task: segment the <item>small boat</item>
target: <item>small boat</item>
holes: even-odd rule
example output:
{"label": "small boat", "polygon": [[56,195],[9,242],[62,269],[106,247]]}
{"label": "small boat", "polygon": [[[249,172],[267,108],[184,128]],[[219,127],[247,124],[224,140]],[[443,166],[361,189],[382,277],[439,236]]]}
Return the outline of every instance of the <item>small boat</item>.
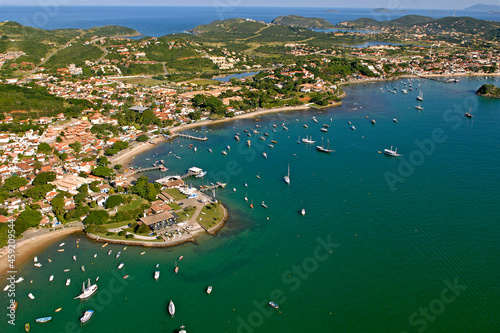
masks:
{"label": "small boat", "polygon": [[35,299],[34,295],[31,293],[30,294],[29,292],[28,297],[33,300],[34,299]]}
{"label": "small boat", "polygon": [[95,255],[94,253],[94,258],[98,257],[97,256],[97,252]]}
{"label": "small boat", "polygon": [[67,272],[71,269],[65,269],[62,271]]}
{"label": "small boat", "polygon": [[398,154],[397,151],[397,147],[394,151],[392,145],[390,149],[384,149],[384,154],[395,157],[401,156],[401,154]]}
{"label": "small boat", "polygon": [[211,153],[213,152],[211,148],[208,148],[208,152]]}
{"label": "small boat", "polygon": [[356,130],[356,128],[353,124],[351,127],[352,130]]}
{"label": "small boat", "polygon": [[206,289],[207,294],[211,294],[212,290],[212,286],[208,286],[207,291]]}
{"label": "small boat", "polygon": [[175,312],[175,306],[172,300],[170,300],[168,307],[168,311],[169,313],[172,317],[173,319]]}
{"label": "small boat", "polygon": [[197,152],[197,147],[194,147],[193,150],[195,152]]}
{"label": "small boat", "polygon": [[285,126],[283,126],[283,129],[287,131],[288,131],[288,128]]}
{"label": "small boat", "polygon": [[229,152],[231,148],[228,144],[226,147]]}
{"label": "small boat", "polygon": [[398,123],[398,120],[395,118],[393,118],[393,122],[396,123]]}
{"label": "small boat", "polygon": [[143,255],[147,252],[144,251],[139,254],[142,255]]}
{"label": "small boat", "polygon": [[320,130],[323,132],[328,132],[328,129],[324,127],[323,126]]}
{"label": "small boat", "polygon": [[68,286],[70,285],[71,279],[69,278],[67,278],[65,285]]}
{"label": "small boat", "polygon": [[253,205],[253,200],[252,200],[250,206],[250,208],[254,209],[252,208],[254,208]]}
{"label": "small boat", "polygon": [[23,277],[20,277],[14,281],[15,284],[19,283],[25,280],[24,279]]}
{"label": "small boat", "polygon": [[251,145],[251,140],[247,140],[247,146],[250,147]]}
{"label": "small boat", "polygon": [[77,259],[77,258],[74,254],[73,256],[73,260],[76,261]]}
{"label": "small boat", "polygon": [[301,211],[301,215],[304,216],[305,216],[305,211],[304,207]]}
{"label": "small boat", "polygon": [[327,124],[323,124],[323,127],[328,128],[329,128],[329,125]]}
{"label": "small boat", "polygon": [[304,124],[303,126],[304,128],[308,128],[308,125]]}
{"label": "small boat", "polygon": [[270,148],[274,148],[274,145],[270,144],[266,145]]}
{"label": "small boat", "polygon": [[264,203],[266,202],[262,201],[261,206],[267,209],[269,207]]}
{"label": "small boat", "polygon": [[236,188],[233,188],[233,192],[236,192],[237,191]]}
{"label": "small boat", "polygon": [[183,256],[181,256],[180,255],[179,260],[182,260],[183,258]]}
{"label": "small boat", "polygon": [[59,249],[56,251],[60,252],[64,252],[64,249]]}
{"label": "small boat", "polygon": [[37,318],[35,321],[38,323],[44,323],[49,321],[52,320],[52,317],[44,317],[40,318]]}
{"label": "small boat", "polygon": [[37,261],[38,263],[38,259],[36,255],[33,259],[35,264]]}
{"label": "small boat", "polygon": [[60,312],[62,309],[62,307],[58,308],[54,311],[56,312]]}
{"label": "small boat", "polygon": [[108,253],[109,256],[112,252],[112,250],[109,250]]}
{"label": "small boat", "polygon": [[10,285],[6,285],[3,290],[3,291],[7,291],[10,287]]}
{"label": "small boat", "polygon": [[85,270],[85,268],[82,264],[81,269],[83,273]]}
{"label": "small boat", "polygon": [[124,265],[124,263],[120,263],[117,268],[118,269],[122,269]]}
{"label": "small boat", "polygon": [[227,152],[225,151],[221,151],[221,154],[226,155],[227,155]]}
{"label": "small boat", "polygon": [[265,137],[264,136],[260,136],[259,139],[263,141],[265,141]]}
{"label": "small boat", "polygon": [[109,243],[104,243],[106,244],[103,244],[101,248],[103,248],[107,246],[108,244]]}
{"label": "small boat", "polygon": [[239,141],[240,139],[241,138],[237,135],[235,135],[234,138],[236,141]]}
{"label": "small boat", "polygon": [[276,309],[280,308],[279,307],[275,302],[271,301],[270,300],[268,304],[272,307]]}
{"label": "small boat", "polygon": [[116,258],[118,258],[121,254],[120,250],[116,255]]}
{"label": "small boat", "polygon": [[466,112],[465,115],[465,117],[470,118],[468,119],[472,118],[472,115],[470,113]]}
{"label": "small boat", "polygon": [[59,244],[59,247],[61,247],[65,245],[64,241],[63,243]]}
{"label": "small boat", "polygon": [[267,155],[264,151],[263,156],[263,157],[267,159]]}
{"label": "small boat", "polygon": [[157,280],[158,280],[160,275],[160,271],[155,271],[154,275],[154,279]]}
{"label": "small boat", "polygon": [[18,305],[18,304],[19,303],[15,302],[11,304],[13,304],[13,309],[16,310]]}
{"label": "small boat", "polygon": [[98,288],[96,284],[90,284],[90,279],[88,279],[88,285],[86,288],[84,282],[82,288],[82,293],[74,298],[75,299],[84,299],[88,298],[94,294],[97,290]]}
{"label": "small boat", "polygon": [[245,201],[248,201],[247,192],[244,198]]}
{"label": "small boat", "polygon": [[277,141],[276,140],[272,140],[270,141],[274,144],[277,144]]}
{"label": "small boat", "polygon": [[54,275],[52,275],[49,277],[49,281],[53,281],[54,277]]}
{"label": "small boat", "polygon": [[123,276],[123,279],[127,279],[129,276],[130,275],[127,275]]}
{"label": "small boat", "polygon": [[48,259],[47,259],[50,264],[52,261],[50,258]]}
{"label": "small boat", "polygon": [[37,263],[34,264],[35,267],[42,267],[42,264],[37,262]]}
{"label": "small boat", "polygon": [[376,123],[375,119],[372,119],[371,122],[371,124],[375,125]]}
{"label": "small boat", "polygon": [[177,264],[177,261],[175,261],[175,266],[174,273],[177,274],[179,270],[179,268]]}
{"label": "small boat", "polygon": [[418,105],[414,107],[416,108],[415,109],[419,110],[423,110],[424,108],[422,106]]}
{"label": "small boat", "polygon": [[25,325],[25,331],[28,332],[30,331],[30,325],[31,324],[27,323]]}
{"label": "small boat", "polygon": [[180,333],[187,333],[186,329],[185,331],[185,326],[183,325],[181,325],[179,332]]}
{"label": "small boat", "polygon": [[284,180],[289,186],[290,184],[290,163],[288,166],[288,173],[285,177],[284,175]]}
{"label": "small boat", "polygon": [[310,118],[316,123],[319,121],[314,117]]}
{"label": "small boat", "polygon": [[92,316],[94,313],[94,311],[92,310],[86,310],[84,314],[80,319],[82,325],[88,321]]}
{"label": "small boat", "polygon": [[260,173],[255,176],[259,179],[260,179]]}

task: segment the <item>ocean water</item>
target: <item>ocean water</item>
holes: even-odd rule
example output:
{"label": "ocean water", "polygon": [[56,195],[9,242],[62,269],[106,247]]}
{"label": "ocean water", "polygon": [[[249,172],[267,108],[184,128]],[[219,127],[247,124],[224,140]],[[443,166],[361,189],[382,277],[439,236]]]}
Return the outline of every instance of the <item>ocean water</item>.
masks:
{"label": "ocean water", "polygon": [[[216,191],[215,196],[229,208],[230,220],[217,236],[203,236],[196,242],[168,249],[147,249],[110,245],[104,248],[78,234],[66,238],[65,252],[57,252],[58,243],[37,255],[43,267],[35,268],[30,261],[18,269],[26,280],[17,285],[17,326],[8,326],[5,318],[0,321],[0,332],[22,332],[24,323],[30,322],[33,332],[173,332],[185,325],[188,332],[492,332],[500,331],[499,241],[500,185],[500,101],[475,96],[474,91],[486,82],[500,84],[497,78],[470,79],[464,78],[458,83],[450,84],[428,80],[413,80],[413,91],[404,96],[400,90],[408,80],[351,85],[344,87],[347,93],[342,106],[330,109],[283,112],[262,116],[260,121],[244,119],[188,131],[196,135],[207,135],[210,140],[203,142],[181,139],[160,145],[153,150],[136,157],[134,164],[145,167],[156,159],[165,159],[170,174],[183,174],[188,167],[197,166],[209,171],[205,179],[188,179],[194,186],[219,180],[226,182],[228,187]],[[72,299],[81,291],[81,282],[99,277],[97,294],[86,302]],[[318,153],[313,145],[297,144],[298,137],[310,136],[319,142],[328,140],[333,154]],[[78,320],[86,309],[96,310],[93,318],[81,328]],[[264,142],[255,135],[246,137],[244,130],[256,129],[269,134]],[[394,158],[378,153],[391,146],[397,147],[401,157]],[[424,92],[423,111],[414,109],[419,88]],[[166,313],[169,300],[175,301],[177,311],[173,319]],[[43,316],[53,316],[53,321],[37,325],[33,320]],[[291,186],[283,182],[289,163],[291,171]],[[6,293],[1,292],[0,307],[6,308],[8,300]],[[270,300],[280,304],[279,310],[273,310],[265,303]],[[179,274],[174,274],[175,261],[182,255]],[[158,262],[161,274],[157,282],[152,275]],[[398,87],[398,93],[379,92],[387,87]],[[220,153],[228,144],[232,148],[226,157]],[[246,193],[255,206],[252,210],[244,199]],[[319,131],[323,124],[330,125],[327,134]],[[211,296],[204,293],[208,285],[214,286]],[[198,148],[197,153],[187,147],[191,142]],[[271,139],[277,142],[274,148],[266,147]],[[68,288],[64,284],[67,276],[73,280]],[[473,119],[466,119],[463,113],[471,111]],[[238,131],[241,137],[240,143],[232,138]],[[26,297],[30,291],[36,296],[35,301]],[[116,269],[120,262],[126,263],[122,271]],[[149,177],[158,178],[165,174],[153,173]],[[113,256],[120,249],[122,254],[118,260]],[[249,138],[252,144],[250,150],[245,143]],[[54,282],[47,281],[51,274],[55,275]],[[82,264],[87,268],[83,274],[79,268]],[[306,210],[306,216],[299,215],[302,208]],[[269,209],[259,206],[264,200]],[[351,131],[349,121],[358,129]]]}
{"label": "ocean water", "polygon": [[[405,12],[381,13],[373,13],[372,9],[352,8],[288,7],[250,7],[242,6],[243,2],[235,1],[215,1],[213,6],[200,7],[166,6],[161,7],[149,6],[136,7],[132,6],[92,6],[62,6],[49,2],[41,2],[39,6],[0,6],[0,21],[8,20],[18,22],[24,25],[45,29],[59,29],[63,28],[86,29],[96,26],[113,25],[119,25],[132,28],[147,36],[161,36],[174,33],[181,33],[202,24],[207,24],[215,20],[243,17],[270,22],[275,18],[282,15],[298,15],[323,18],[334,24],[344,21],[367,17],[379,20],[390,20],[407,15],[422,15],[437,18],[448,16],[469,16],[480,19],[495,21],[500,21],[500,14],[490,14],[486,12],[444,11],[432,11],[424,9],[409,9]],[[336,10],[339,12],[331,12],[327,10]]]}

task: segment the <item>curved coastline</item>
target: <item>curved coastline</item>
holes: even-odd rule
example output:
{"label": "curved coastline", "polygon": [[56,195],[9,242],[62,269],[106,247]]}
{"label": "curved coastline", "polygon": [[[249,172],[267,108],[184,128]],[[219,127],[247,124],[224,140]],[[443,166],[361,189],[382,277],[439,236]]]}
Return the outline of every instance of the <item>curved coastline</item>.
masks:
{"label": "curved coastline", "polygon": [[83,228],[79,227],[73,227],[69,228],[64,228],[32,237],[23,236],[23,239],[17,241],[15,249],[16,256],[15,257],[15,269],[9,268],[8,256],[5,249],[8,247],[2,248],[2,257],[0,257],[0,277],[4,275],[9,271],[18,271],[19,267],[34,255],[42,251],[51,245],[65,238],[71,234],[82,232]]}

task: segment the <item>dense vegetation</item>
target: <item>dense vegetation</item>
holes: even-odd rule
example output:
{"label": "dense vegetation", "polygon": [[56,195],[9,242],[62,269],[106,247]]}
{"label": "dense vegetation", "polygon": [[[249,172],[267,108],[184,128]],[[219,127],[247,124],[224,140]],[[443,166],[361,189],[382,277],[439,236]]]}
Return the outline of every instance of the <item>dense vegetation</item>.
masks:
{"label": "dense vegetation", "polygon": [[86,100],[72,99],[67,100],[53,95],[47,92],[44,88],[34,85],[27,87],[22,87],[14,85],[0,85],[0,110],[17,119],[30,119],[42,117],[53,117],[60,113],[63,113],[68,116],[75,116],[80,115],[81,111],[92,106],[91,102]]}
{"label": "dense vegetation", "polygon": [[495,86],[491,84],[483,84],[476,92],[477,96],[478,95],[490,97],[500,98],[500,88]]}
{"label": "dense vegetation", "polygon": [[334,28],[334,25],[326,20],[321,18],[310,17],[306,17],[295,15],[288,15],[286,16],[280,16],[276,18],[271,22],[274,24],[279,24],[283,25],[301,27],[315,29],[323,29]]}

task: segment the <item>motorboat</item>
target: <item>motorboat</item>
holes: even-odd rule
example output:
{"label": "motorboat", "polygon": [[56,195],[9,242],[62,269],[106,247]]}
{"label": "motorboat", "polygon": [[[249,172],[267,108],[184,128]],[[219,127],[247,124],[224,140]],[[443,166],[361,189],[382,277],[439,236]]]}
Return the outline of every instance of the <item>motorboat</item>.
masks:
{"label": "motorboat", "polygon": [[208,286],[207,291],[206,289],[207,294],[211,294],[212,290],[212,286]]}
{"label": "motorboat", "polygon": [[175,314],[175,305],[171,299],[168,305],[168,311],[169,313],[172,317],[173,318]]}
{"label": "motorboat", "polygon": [[37,318],[35,321],[38,323],[44,323],[49,321],[52,320],[52,317],[44,317],[40,318]]}
{"label": "motorboat", "polygon": [[154,275],[154,279],[157,280],[158,280],[160,275],[160,271],[155,271]]}
{"label": "motorboat", "polygon": [[80,318],[80,320],[82,324],[82,325],[88,321],[92,316],[94,313],[94,311],[92,310],[87,310],[83,313],[85,314]]}
{"label": "motorboat", "polygon": [[270,301],[267,303],[272,307],[276,309],[280,308],[279,307],[278,304],[274,303],[276,302]]}

